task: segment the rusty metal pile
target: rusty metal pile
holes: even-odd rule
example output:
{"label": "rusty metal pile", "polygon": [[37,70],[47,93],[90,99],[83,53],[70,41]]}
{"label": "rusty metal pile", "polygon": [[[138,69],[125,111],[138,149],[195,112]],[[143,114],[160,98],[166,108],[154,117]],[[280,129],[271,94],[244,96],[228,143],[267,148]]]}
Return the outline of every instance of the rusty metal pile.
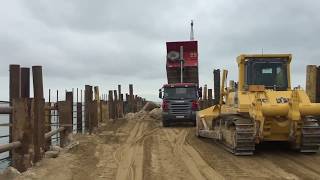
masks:
{"label": "rusty metal pile", "polygon": [[10,151],[11,165],[19,171],[22,172],[41,160],[53,144],[57,144],[63,147],[67,146],[70,142],[68,138],[75,128],[77,133],[92,133],[104,122],[108,120],[116,120],[123,117],[126,113],[139,111],[147,101],[145,99],[133,94],[133,85],[129,84],[129,92],[126,96],[126,101],[121,93],[121,85],[118,85],[118,90],[109,90],[108,100],[105,95],[100,96],[98,86],[94,86],[94,93],[91,85],[85,85],[84,98],[84,103],[82,103],[82,89],[81,93],[80,103],[77,90],[76,103],[73,99],[73,91],[66,91],[65,100],[59,100],[57,90],[57,102],[51,102],[51,90],[49,90],[49,102],[45,102],[42,71],[42,66],[32,66],[33,87],[34,97],[30,97],[30,68],[24,67],[21,68],[20,65],[10,65],[10,85],[9,89],[10,95],[9,107],[0,107],[0,114],[9,114],[9,124],[5,124],[9,127],[9,144],[0,144],[0,153]]}

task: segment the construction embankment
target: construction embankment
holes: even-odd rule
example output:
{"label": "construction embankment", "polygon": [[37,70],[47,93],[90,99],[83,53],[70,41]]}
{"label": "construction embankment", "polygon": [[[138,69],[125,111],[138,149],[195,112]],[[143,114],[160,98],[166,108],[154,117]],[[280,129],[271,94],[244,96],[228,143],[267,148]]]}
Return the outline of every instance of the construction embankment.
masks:
{"label": "construction embankment", "polygon": [[135,114],[131,113],[127,114],[125,118],[114,121],[109,121],[102,124],[93,135],[75,135],[73,138],[73,145],[61,150],[57,158],[45,158],[27,171],[21,174],[11,169],[4,172],[0,177],[0,179],[33,180],[33,179],[60,180],[68,180],[75,179],[79,180],[102,179],[130,180],[185,179],[196,180],[210,179],[320,179],[320,154],[306,155],[288,149],[282,144],[266,144],[258,146],[254,156],[235,156],[226,151],[222,146],[209,139],[195,137],[195,128],[186,124],[173,126],[168,128],[163,128],[161,124],[160,109],[156,108],[150,112],[145,111],[141,111]]}

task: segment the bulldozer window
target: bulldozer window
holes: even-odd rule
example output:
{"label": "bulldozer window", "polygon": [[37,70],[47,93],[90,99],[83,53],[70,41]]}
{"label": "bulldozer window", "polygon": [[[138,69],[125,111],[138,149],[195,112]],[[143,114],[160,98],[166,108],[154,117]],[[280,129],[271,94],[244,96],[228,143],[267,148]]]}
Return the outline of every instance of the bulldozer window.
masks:
{"label": "bulldozer window", "polygon": [[275,59],[274,61],[270,60],[261,60],[247,61],[246,66],[245,78],[247,86],[248,85],[264,85],[266,88],[280,90],[286,90],[288,86],[287,79],[287,68],[286,70],[287,65],[285,61],[280,61]]}

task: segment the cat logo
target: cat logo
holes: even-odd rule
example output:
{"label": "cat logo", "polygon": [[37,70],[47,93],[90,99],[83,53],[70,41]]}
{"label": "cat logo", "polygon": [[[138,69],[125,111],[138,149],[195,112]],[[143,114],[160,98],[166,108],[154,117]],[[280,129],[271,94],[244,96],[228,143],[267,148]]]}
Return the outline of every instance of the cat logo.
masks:
{"label": "cat logo", "polygon": [[289,98],[279,97],[281,98],[276,98],[277,103],[280,104],[288,103],[290,99]]}

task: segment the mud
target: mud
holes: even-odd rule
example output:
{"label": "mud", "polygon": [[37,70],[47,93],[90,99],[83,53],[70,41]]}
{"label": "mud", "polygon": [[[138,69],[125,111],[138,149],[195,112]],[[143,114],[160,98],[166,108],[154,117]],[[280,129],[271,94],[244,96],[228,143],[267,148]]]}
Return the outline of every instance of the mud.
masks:
{"label": "mud", "polygon": [[159,119],[156,115],[145,112],[138,113],[127,115],[125,119],[121,119],[103,124],[94,135],[77,135],[74,139],[80,143],[71,149],[60,153],[59,157],[52,159],[46,158],[36,166],[23,173],[15,178],[20,180],[25,179],[56,179],[67,180],[75,179],[79,180],[98,179],[109,179],[126,180],[143,179],[148,180],[187,179],[185,180],[204,179],[320,179],[320,154],[307,155],[292,151],[277,144],[267,144],[257,147],[256,153],[252,156],[247,156],[241,157],[235,156],[226,151],[223,147],[212,140],[196,137],[194,127],[176,126],[167,128],[163,128]]}

